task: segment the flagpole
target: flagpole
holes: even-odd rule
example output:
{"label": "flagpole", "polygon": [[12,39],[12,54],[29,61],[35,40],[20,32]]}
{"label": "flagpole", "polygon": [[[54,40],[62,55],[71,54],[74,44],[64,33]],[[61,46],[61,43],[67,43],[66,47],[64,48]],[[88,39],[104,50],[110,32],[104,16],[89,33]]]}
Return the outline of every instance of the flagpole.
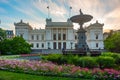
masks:
{"label": "flagpole", "polygon": [[71,16],[71,11],[72,7],[70,5],[69,10],[69,19]]}
{"label": "flagpole", "polygon": [[49,20],[50,16],[49,6],[47,6],[48,12],[48,18]]}

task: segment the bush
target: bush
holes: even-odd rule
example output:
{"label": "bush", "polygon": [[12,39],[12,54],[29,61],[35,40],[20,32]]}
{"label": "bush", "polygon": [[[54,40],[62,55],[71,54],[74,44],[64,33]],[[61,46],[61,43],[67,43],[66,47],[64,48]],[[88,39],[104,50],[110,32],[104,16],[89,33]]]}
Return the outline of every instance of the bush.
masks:
{"label": "bush", "polygon": [[115,63],[118,65],[120,65],[120,55],[119,55],[115,57]]}
{"label": "bush", "polygon": [[83,67],[93,68],[98,66],[98,64],[96,62],[95,58],[91,57],[82,57],[77,60],[77,65],[75,62],[75,65]]}
{"label": "bush", "polygon": [[46,56],[45,55],[45,59],[53,62],[58,62],[58,59],[62,56],[59,54],[50,54]]}
{"label": "bush", "polygon": [[105,56],[114,57],[118,56],[120,54],[108,52],[104,52],[106,53],[102,53],[101,56]]}
{"label": "bush", "polygon": [[101,56],[96,59],[96,60],[99,65],[100,68],[111,68],[115,65],[115,61],[113,57]]}
{"label": "bush", "polygon": [[120,62],[120,54],[116,53],[106,52],[108,53],[104,53],[100,56],[104,56],[107,57],[105,56],[111,57],[115,59],[115,63],[118,65]]}

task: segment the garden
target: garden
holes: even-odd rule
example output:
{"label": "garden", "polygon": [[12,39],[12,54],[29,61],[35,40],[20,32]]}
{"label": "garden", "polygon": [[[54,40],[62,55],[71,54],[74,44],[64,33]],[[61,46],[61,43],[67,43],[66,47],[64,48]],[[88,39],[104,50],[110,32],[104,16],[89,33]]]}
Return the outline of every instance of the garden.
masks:
{"label": "garden", "polygon": [[[31,74],[33,75],[44,76],[59,77],[63,77],[78,79],[76,78],[84,79],[88,79],[97,80],[95,79],[102,80],[119,80],[120,78],[120,54],[107,52],[108,53],[103,53],[99,56],[93,57],[89,56],[85,56],[71,55],[72,54],[65,56],[67,55],[57,54],[42,55],[40,54],[30,54],[9,56],[5,57],[5,56],[0,57],[0,69],[3,71],[7,71],[19,73]],[[30,57],[33,56],[38,56],[42,59],[40,60],[33,60],[19,59],[17,58],[26,57]]]}

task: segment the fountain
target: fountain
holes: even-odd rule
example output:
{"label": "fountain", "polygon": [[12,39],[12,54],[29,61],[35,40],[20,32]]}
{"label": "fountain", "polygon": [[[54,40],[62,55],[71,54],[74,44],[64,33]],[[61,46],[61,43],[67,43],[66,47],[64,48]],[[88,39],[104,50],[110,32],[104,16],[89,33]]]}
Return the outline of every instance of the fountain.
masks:
{"label": "fountain", "polygon": [[69,50],[64,51],[65,54],[70,53],[71,53],[75,54],[73,53],[77,54],[78,53],[79,54],[86,55],[86,54],[89,49],[89,48],[86,42],[86,34],[85,36],[86,31],[83,27],[83,24],[90,21],[93,17],[91,15],[83,14],[80,8],[80,14],[78,15],[72,16],[70,19],[71,21],[75,23],[79,23],[80,27],[78,31],[77,32],[78,37],[77,41],[78,39],[76,46],[75,45],[76,49],[75,50],[71,50],[67,51]]}
{"label": "fountain", "polygon": [[80,27],[78,31],[77,32],[78,36],[78,40],[76,45],[76,49],[81,50],[87,50],[88,48],[88,46],[86,42],[86,37],[85,33],[86,33],[85,29],[83,28],[83,24],[86,22],[90,21],[93,17],[91,15],[83,14],[80,8],[80,15],[76,15],[70,18],[71,21],[77,23],[79,23]]}

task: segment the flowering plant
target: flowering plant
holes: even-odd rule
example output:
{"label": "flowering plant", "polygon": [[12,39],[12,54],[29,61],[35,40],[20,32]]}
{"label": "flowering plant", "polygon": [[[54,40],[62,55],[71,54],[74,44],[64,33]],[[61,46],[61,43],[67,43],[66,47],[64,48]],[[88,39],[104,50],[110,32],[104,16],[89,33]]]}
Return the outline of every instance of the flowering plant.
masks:
{"label": "flowering plant", "polygon": [[102,70],[98,68],[90,69],[86,68],[82,68],[79,66],[71,65],[63,64],[65,65],[60,65],[54,64],[51,62],[36,61],[22,60],[7,60],[1,59],[0,62],[0,69],[4,69],[16,71],[23,72],[33,73],[38,74],[36,73],[40,74],[44,74],[49,75],[47,74],[51,75],[64,76],[64,75],[68,76],[72,77],[70,76],[77,77],[91,78],[98,79],[106,79],[104,78],[109,79],[116,80],[120,79],[120,72],[119,70],[109,69],[104,69]]}

